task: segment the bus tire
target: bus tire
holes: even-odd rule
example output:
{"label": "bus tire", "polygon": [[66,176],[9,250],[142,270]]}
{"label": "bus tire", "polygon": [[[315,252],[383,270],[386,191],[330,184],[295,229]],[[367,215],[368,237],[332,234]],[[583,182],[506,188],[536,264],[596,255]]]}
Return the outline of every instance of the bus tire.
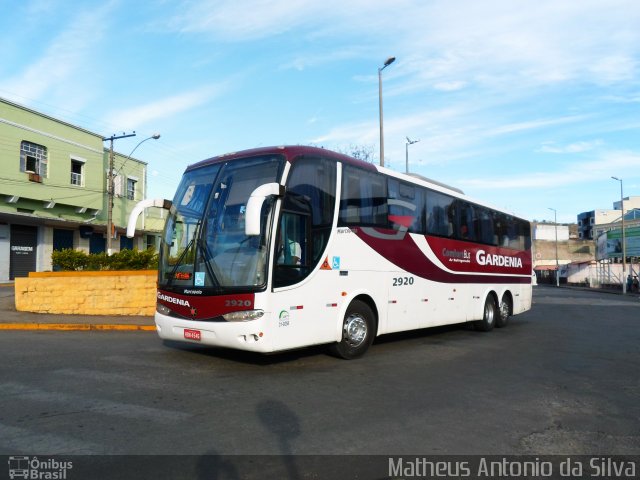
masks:
{"label": "bus tire", "polygon": [[354,300],[346,310],[342,326],[342,340],[330,346],[330,352],[336,356],[348,360],[360,357],[365,353],[373,341],[375,333],[374,313],[366,303],[359,300]]}
{"label": "bus tire", "polygon": [[510,297],[507,293],[502,297],[502,301],[498,310],[498,314],[496,320],[495,326],[498,328],[502,328],[507,326],[512,310],[512,305]]}
{"label": "bus tire", "polygon": [[483,316],[482,320],[479,320],[474,323],[476,330],[487,332],[491,331],[494,328],[498,314],[498,309],[493,295],[489,294],[486,299],[483,311]]}

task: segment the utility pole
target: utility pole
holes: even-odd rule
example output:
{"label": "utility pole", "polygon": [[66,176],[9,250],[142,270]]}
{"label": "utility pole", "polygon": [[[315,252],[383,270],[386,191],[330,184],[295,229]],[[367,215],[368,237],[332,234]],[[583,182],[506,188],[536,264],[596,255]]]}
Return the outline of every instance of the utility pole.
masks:
{"label": "utility pole", "polygon": [[107,240],[106,244],[107,254],[109,257],[112,253],[113,225],[113,211],[114,189],[114,178],[113,174],[114,166],[114,153],[113,144],[114,140],[136,136],[135,130],[132,134],[123,134],[118,136],[114,135],[110,137],[104,137],[103,141],[110,140],[109,166],[108,177],[108,185],[107,192],[108,196],[107,211]]}
{"label": "utility pole", "polygon": [[615,180],[620,182],[621,209],[621,226],[622,248],[622,293],[625,294],[627,293],[626,274],[626,245],[625,230],[624,207],[623,184],[623,179],[613,176],[611,178]]}
{"label": "utility pole", "polygon": [[548,208],[554,212],[555,239],[555,248],[556,270],[556,286],[559,287],[560,279],[559,261],[558,256],[558,245],[557,222],[557,210],[553,208],[549,207]]}

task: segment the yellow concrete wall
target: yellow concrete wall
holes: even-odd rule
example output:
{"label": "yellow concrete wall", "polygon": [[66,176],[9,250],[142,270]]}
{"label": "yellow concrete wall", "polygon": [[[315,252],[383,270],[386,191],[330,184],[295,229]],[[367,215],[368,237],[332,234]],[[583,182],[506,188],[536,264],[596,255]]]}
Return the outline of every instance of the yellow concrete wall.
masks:
{"label": "yellow concrete wall", "polygon": [[17,310],[41,313],[99,315],[140,315],[153,316],[155,311],[157,271],[100,271],[98,272],[31,272],[28,277],[15,278],[15,302]]}

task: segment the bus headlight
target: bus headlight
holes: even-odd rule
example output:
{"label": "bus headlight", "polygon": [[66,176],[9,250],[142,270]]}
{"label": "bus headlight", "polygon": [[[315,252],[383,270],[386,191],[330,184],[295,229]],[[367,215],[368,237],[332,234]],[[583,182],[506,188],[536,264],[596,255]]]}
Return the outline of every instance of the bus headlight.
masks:
{"label": "bus headlight", "polygon": [[264,314],[264,310],[248,310],[246,311],[240,311],[227,313],[222,315],[226,321],[235,322],[241,322],[255,320],[261,318]]}
{"label": "bus headlight", "polygon": [[160,303],[157,303],[156,306],[156,311],[161,314],[166,316],[170,315],[171,311],[169,308],[164,305]]}

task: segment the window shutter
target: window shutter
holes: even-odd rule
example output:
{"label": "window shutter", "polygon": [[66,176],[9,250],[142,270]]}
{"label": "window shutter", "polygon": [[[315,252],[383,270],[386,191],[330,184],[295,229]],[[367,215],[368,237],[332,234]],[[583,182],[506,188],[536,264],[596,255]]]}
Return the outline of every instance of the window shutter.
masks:
{"label": "window shutter", "polygon": [[20,158],[20,170],[21,172],[25,172],[26,170],[26,155],[22,152],[21,151]]}

